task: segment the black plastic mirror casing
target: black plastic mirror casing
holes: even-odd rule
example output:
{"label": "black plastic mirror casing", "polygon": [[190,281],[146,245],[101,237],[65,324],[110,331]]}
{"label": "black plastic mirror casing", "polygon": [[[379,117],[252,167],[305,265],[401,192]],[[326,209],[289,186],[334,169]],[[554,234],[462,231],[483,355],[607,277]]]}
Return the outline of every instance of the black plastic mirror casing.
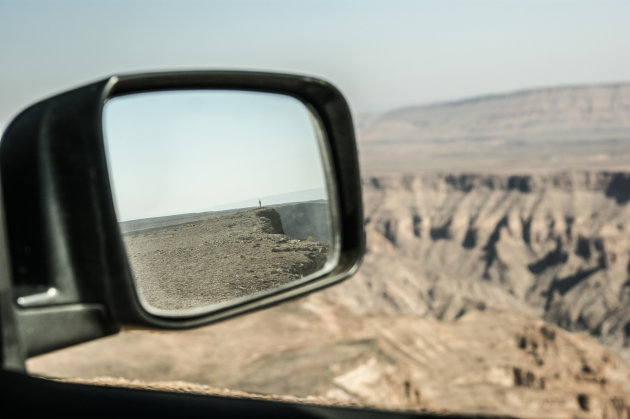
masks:
{"label": "black plastic mirror casing", "polygon": [[[115,76],[59,95],[35,104],[17,116],[7,129],[0,144],[0,169],[7,226],[15,312],[27,357],[117,332],[121,326],[176,329],[194,327],[254,310],[305,294],[343,280],[356,271],[364,251],[363,217],[358,160],[351,115],[346,101],[338,90],[324,81],[302,76],[245,72],[209,72],[199,71]],[[161,317],[148,313],[139,302],[120,235],[111,192],[102,133],[102,111],[104,103],[111,97],[132,93],[175,89],[210,89],[259,91],[289,95],[300,100],[318,116],[330,151],[331,175],[337,200],[339,263],[332,271],[319,278],[205,314],[177,318]]]}

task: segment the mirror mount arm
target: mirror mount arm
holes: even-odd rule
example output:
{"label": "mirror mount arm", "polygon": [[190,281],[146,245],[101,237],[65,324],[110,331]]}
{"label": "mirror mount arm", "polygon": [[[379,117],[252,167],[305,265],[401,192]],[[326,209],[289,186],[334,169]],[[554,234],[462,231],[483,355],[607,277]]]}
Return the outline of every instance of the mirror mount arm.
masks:
{"label": "mirror mount arm", "polygon": [[16,314],[14,308],[14,300],[12,295],[10,265],[5,227],[4,207],[2,203],[2,188],[0,183],[0,368],[7,370],[18,372],[25,372],[25,353],[16,320]]}
{"label": "mirror mount arm", "polygon": [[104,81],[74,90],[36,104],[19,115],[7,129],[0,145],[0,166],[7,225],[8,247],[12,271],[12,306],[26,357],[117,332],[118,328],[107,307],[104,276],[107,272],[103,248],[106,237],[96,226],[100,225],[102,199],[94,181],[98,174],[95,149],[99,146],[99,128],[93,125],[100,120],[102,101],[100,94],[108,84]]}

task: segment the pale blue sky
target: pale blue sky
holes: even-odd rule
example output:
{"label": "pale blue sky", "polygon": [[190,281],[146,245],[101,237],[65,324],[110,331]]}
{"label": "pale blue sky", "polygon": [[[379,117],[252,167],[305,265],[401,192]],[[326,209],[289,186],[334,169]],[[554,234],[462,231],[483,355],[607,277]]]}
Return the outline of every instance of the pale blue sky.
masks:
{"label": "pale blue sky", "polygon": [[531,87],[630,80],[630,1],[537,0],[441,0],[437,1],[371,0],[344,1],[340,0],[274,0],[178,1],[0,0],[0,128],[24,106],[52,93],[115,73],[147,70],[231,68],[282,71],[320,76],[336,84],[348,97],[353,112],[357,113]]}

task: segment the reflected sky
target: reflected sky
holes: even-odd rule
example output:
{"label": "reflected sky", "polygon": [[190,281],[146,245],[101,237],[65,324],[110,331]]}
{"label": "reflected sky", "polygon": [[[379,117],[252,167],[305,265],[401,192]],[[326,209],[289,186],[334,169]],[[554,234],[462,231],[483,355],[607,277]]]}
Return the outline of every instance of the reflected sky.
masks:
{"label": "reflected sky", "polygon": [[310,111],[297,99],[281,95],[255,92],[198,90],[144,93],[117,97],[109,101],[104,108],[103,121],[105,142],[119,221],[152,217],[205,211],[235,203],[251,202],[250,206],[257,206],[259,197],[285,195],[289,201],[292,193],[308,190],[325,191],[325,182],[315,127]]}

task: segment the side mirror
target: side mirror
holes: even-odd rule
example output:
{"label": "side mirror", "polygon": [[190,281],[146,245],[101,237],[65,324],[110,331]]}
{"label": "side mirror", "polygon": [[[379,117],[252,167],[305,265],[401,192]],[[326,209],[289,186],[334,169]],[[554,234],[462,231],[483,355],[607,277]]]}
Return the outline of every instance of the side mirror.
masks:
{"label": "side mirror", "polygon": [[357,270],[364,248],[359,170],[351,116],[343,96],[331,84],[308,77],[247,72],[178,72],[111,77],[39,102],[21,113],[8,127],[0,144],[0,166],[11,272],[11,294],[14,318],[27,357],[117,332],[121,326],[180,329],[198,326],[290,299],[343,280]]}

